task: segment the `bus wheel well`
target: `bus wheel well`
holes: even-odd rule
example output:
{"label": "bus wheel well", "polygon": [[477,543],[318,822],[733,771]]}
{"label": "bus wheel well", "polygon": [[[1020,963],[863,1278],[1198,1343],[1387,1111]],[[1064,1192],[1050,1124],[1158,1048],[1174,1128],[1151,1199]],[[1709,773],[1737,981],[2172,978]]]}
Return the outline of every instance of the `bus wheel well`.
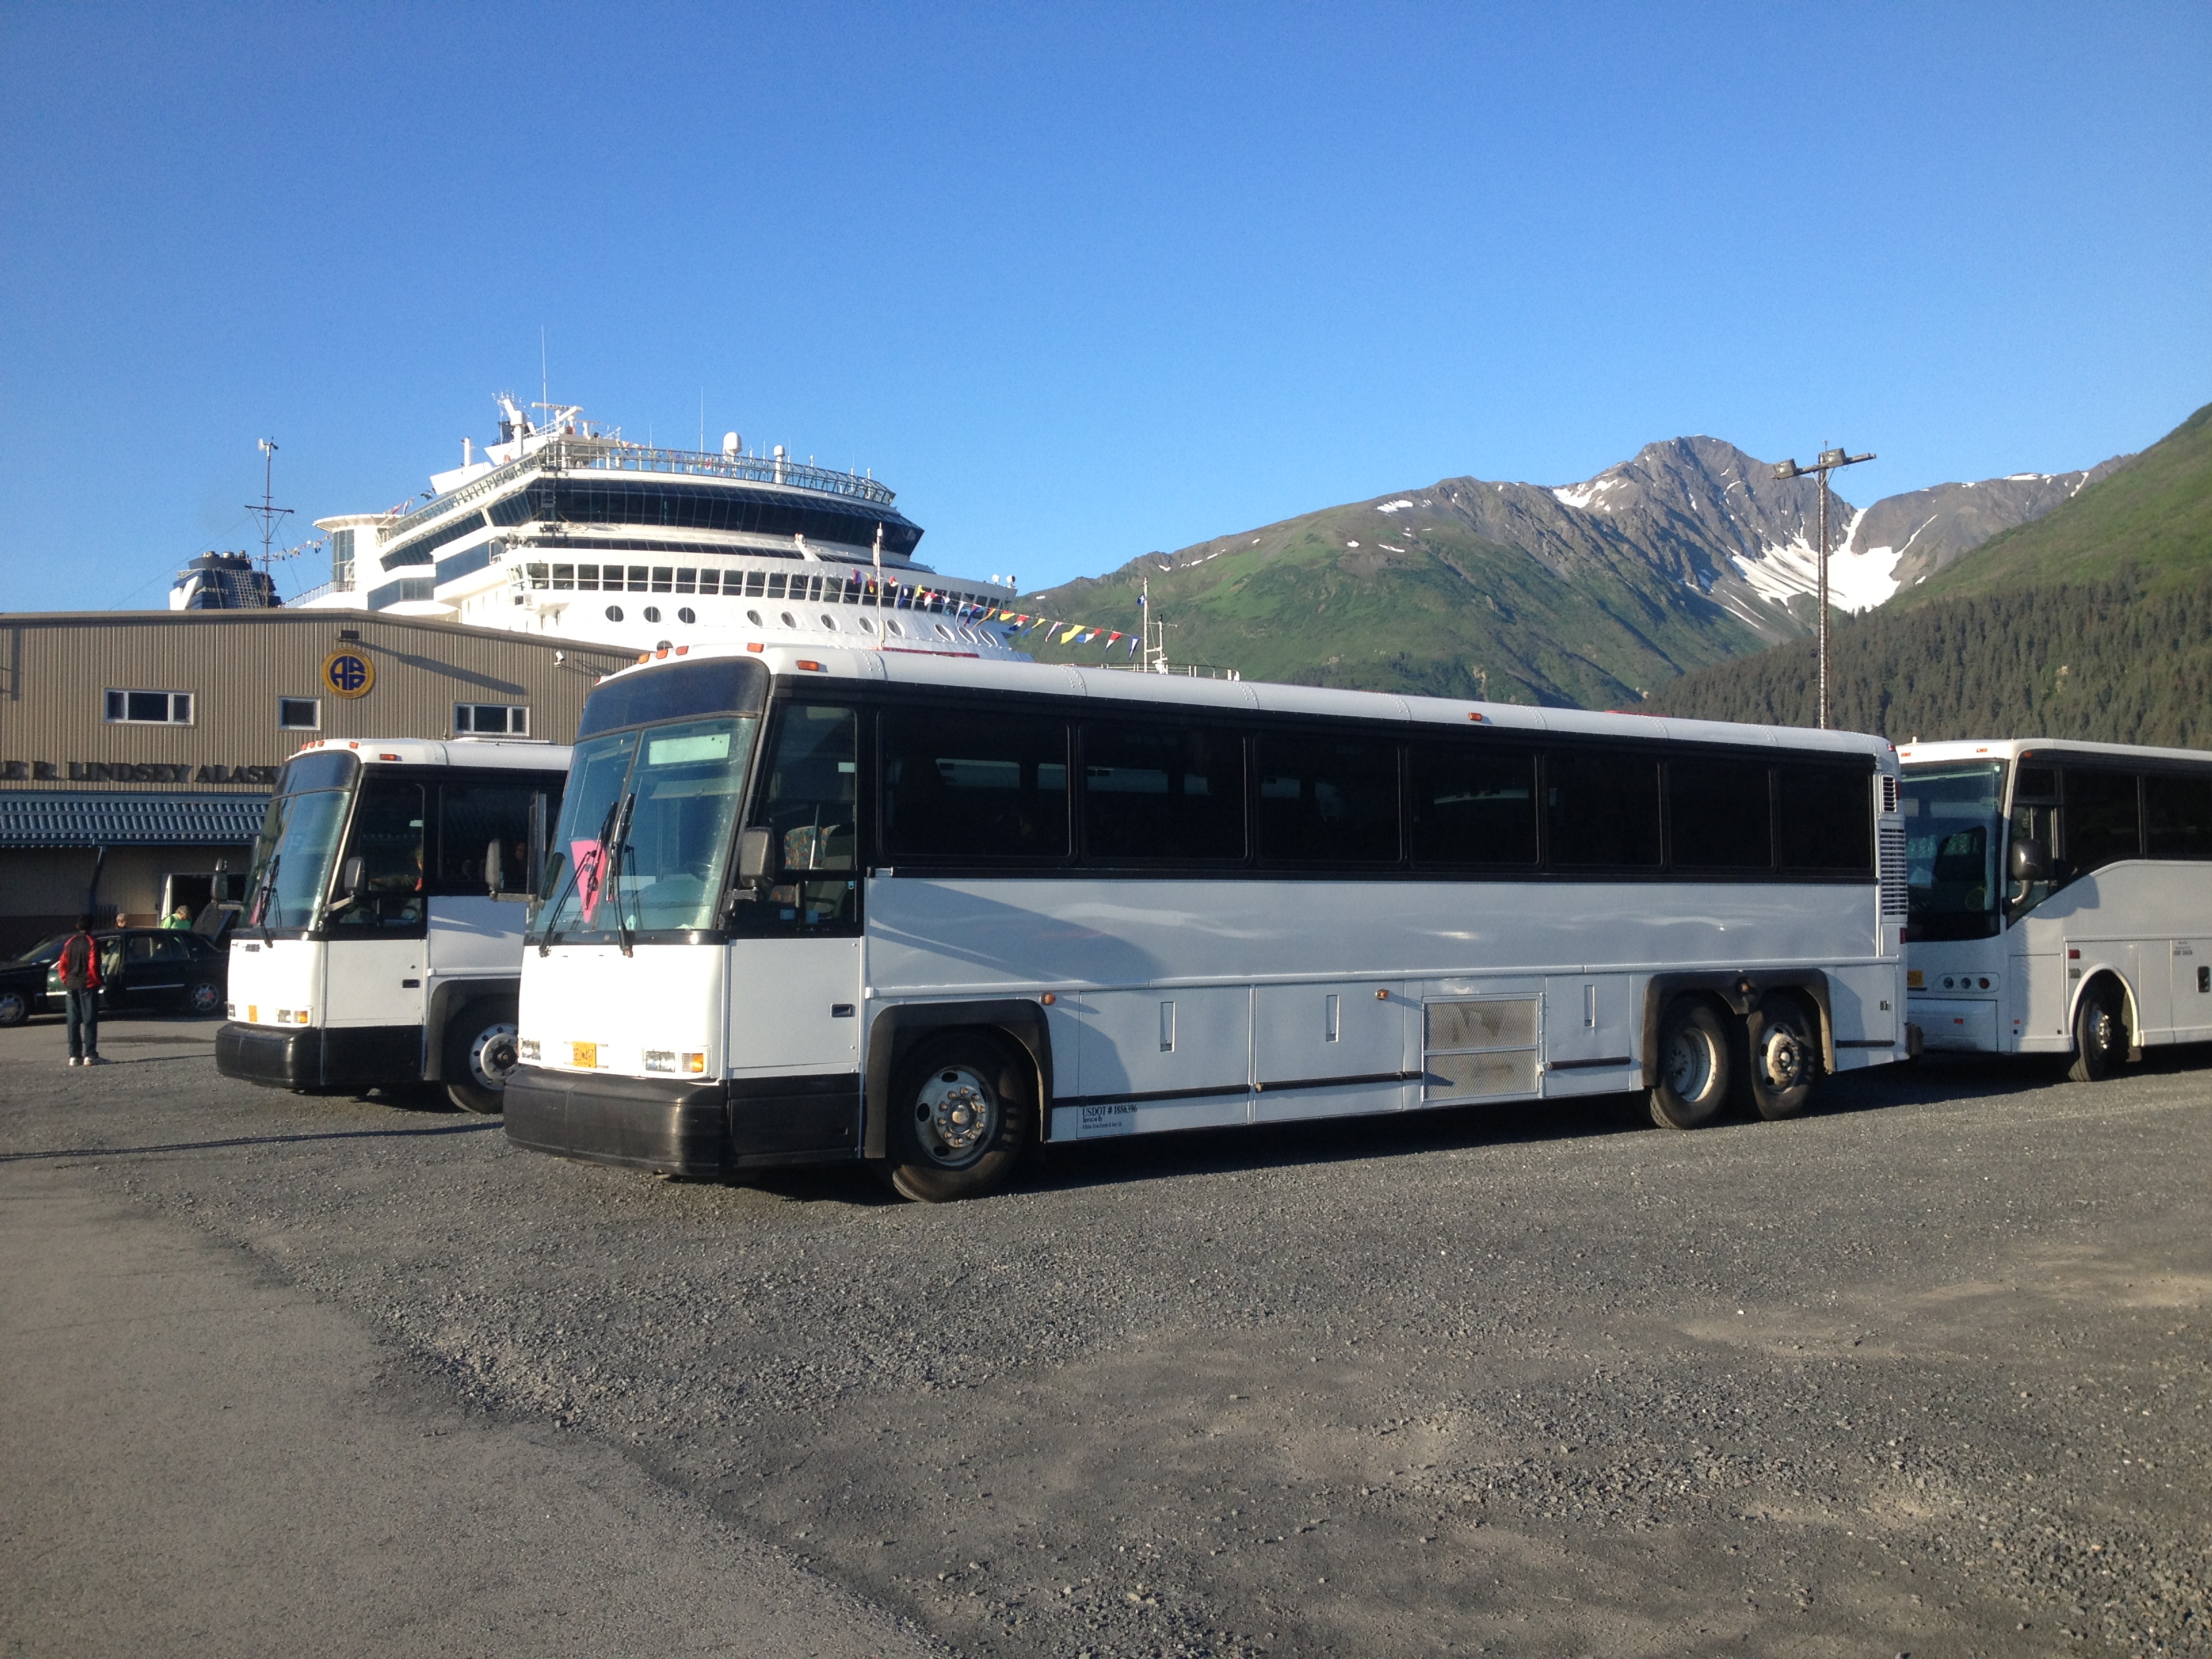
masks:
{"label": "bus wheel well", "polygon": [[2087,978],[2076,996],[2069,1025],[2074,1050],[2067,1075],[2075,1081],[2098,1082],[2113,1076],[2125,1060],[2136,1056],[2134,1000],[2124,979],[2114,971],[2101,969]]}
{"label": "bus wheel well", "polygon": [[1029,1126],[1032,1145],[1044,1138],[1053,1089],[1053,1066],[1049,1036],[1042,1006],[1031,1000],[1009,999],[964,1003],[895,1005],[880,1012],[871,1024],[865,1063],[863,1156],[878,1161],[889,1155],[888,1114],[894,1079],[915,1048],[945,1033],[957,1033],[1000,1044],[1029,1073],[1036,1121]]}
{"label": "bus wheel well", "polygon": [[1835,1070],[1833,1021],[1826,974],[1816,968],[1781,970],[1694,971],[1653,975],[1647,984],[1643,1013],[1642,1081],[1647,1089],[1660,1083],[1659,1041],[1662,1019],[1679,997],[1700,996],[1725,1021],[1745,1022],[1770,994],[1786,992],[1798,998],[1809,1010],[1812,1036],[1822,1071],[1832,1074]]}

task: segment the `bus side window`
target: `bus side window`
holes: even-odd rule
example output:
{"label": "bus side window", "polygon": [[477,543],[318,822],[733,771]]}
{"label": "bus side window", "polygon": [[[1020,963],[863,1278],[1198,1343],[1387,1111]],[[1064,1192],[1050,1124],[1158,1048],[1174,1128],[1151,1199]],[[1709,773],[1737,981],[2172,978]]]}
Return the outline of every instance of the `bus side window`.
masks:
{"label": "bus side window", "polygon": [[2212,859],[2212,773],[2191,775],[2151,773],[2144,781],[2148,855],[2153,858],[2200,860]]}
{"label": "bus side window", "polygon": [[753,933],[852,930],[858,926],[859,719],[854,709],[843,705],[793,702],[784,707],[750,823],[769,829],[775,880],[757,901],[735,905],[731,921],[737,931]]}
{"label": "bus side window", "polygon": [[2142,856],[2136,774],[2130,772],[2069,765],[2064,769],[2063,825],[2065,838],[2064,854],[2073,875],[2077,878],[2110,863]]}
{"label": "bus side window", "polygon": [[1238,732],[1192,726],[1101,721],[1084,727],[1084,853],[1088,862],[1162,864],[1238,862],[1247,855],[1244,741]]}
{"label": "bus side window", "polygon": [[[1779,859],[1784,870],[1834,874],[1873,875],[1875,793],[1871,772],[1864,769],[1815,763],[1789,763],[1776,767]],[[1980,836],[1984,848],[1988,838],[1985,830]],[[1938,882],[1951,878],[1938,872]],[[1985,874],[1974,878],[1986,884]]]}
{"label": "bus side window", "polygon": [[1549,752],[1545,760],[1548,861],[1555,867],[1656,867],[1661,863],[1658,768],[1656,757],[1628,752],[1610,753],[1577,749]]}
{"label": "bus side window", "polygon": [[915,859],[979,866],[1006,860],[1029,863],[1066,860],[1069,850],[1067,769],[1068,727],[1064,720],[988,711],[921,709],[892,712],[884,719],[883,816],[886,864]]}
{"label": "bus side window", "polygon": [[1765,871],[1772,867],[1773,853],[1767,767],[1760,762],[1678,757],[1666,763],[1671,866],[1678,871]]}
{"label": "bus side window", "polygon": [[422,923],[425,886],[425,790],[421,783],[373,776],[361,786],[351,832],[337,861],[341,875],[359,859],[361,885],[353,893],[337,892],[326,918],[329,925],[346,928],[412,928]]}
{"label": "bus side window", "polygon": [[529,783],[446,783],[441,793],[440,830],[433,892],[483,896],[488,887],[484,866],[488,843],[496,838],[502,845],[502,881],[509,890],[520,890],[527,880],[532,799],[543,787],[534,781]]}
{"label": "bus side window", "polygon": [[1473,865],[1527,868],[1534,866],[1537,852],[1534,760],[1532,753],[1462,743],[1423,742],[1411,745],[1413,857],[1417,865]]}
{"label": "bus side window", "polygon": [[1389,741],[1329,740],[1311,734],[1264,735],[1259,741],[1259,852],[1264,860],[1334,865],[1395,865],[1400,857],[1397,745]]}

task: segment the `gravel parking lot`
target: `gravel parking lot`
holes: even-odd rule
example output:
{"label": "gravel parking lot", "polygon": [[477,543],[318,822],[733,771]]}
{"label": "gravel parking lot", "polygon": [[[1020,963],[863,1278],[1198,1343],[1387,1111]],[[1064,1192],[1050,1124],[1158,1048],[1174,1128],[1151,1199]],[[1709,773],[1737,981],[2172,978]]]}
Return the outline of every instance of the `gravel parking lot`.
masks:
{"label": "gravel parking lot", "polygon": [[1850,1080],[1807,1120],[1662,1133],[1620,1099],[1053,1151],[1009,1196],[943,1208],[898,1203],[856,1170],[729,1187],[672,1183],[513,1151],[491,1122],[426,1103],[293,1097],[221,1079],[206,1023],[112,1022],[100,1071],[67,1071],[52,1022],[0,1033],[0,1224],[9,1243],[0,1325],[0,1651],[964,1653],[982,1655],[2206,1653],[2211,1564],[2211,1054],[2167,1052],[2107,1086],[2065,1085],[2044,1066],[1943,1065]]}

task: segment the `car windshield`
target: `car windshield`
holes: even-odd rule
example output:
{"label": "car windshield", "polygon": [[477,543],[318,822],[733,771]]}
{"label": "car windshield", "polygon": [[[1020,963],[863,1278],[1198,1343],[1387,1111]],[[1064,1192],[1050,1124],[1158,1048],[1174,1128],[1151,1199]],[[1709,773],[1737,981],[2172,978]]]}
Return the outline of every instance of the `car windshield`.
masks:
{"label": "car windshield", "polygon": [[345,819],[349,792],[337,788],[276,795],[269,806],[254,847],[247,884],[246,926],[270,928],[306,928],[313,925],[317,904],[324,891]]}
{"label": "car windshield", "polygon": [[21,963],[42,964],[51,963],[57,959],[63,945],[70,935],[65,933],[59,933],[51,936],[23,952],[16,960]]}
{"label": "car windshield", "polygon": [[1902,779],[1902,809],[1907,836],[1909,928],[1916,941],[1985,938],[1997,932],[2001,890],[1996,861],[2004,846],[1998,814],[2003,791],[2005,766],[2001,762],[1906,769]]}
{"label": "car windshield", "polygon": [[758,721],[752,716],[722,716],[607,734],[582,742],[575,750],[543,890],[550,902],[539,923],[550,933],[609,935],[620,927],[638,933],[714,927],[747,764]]}

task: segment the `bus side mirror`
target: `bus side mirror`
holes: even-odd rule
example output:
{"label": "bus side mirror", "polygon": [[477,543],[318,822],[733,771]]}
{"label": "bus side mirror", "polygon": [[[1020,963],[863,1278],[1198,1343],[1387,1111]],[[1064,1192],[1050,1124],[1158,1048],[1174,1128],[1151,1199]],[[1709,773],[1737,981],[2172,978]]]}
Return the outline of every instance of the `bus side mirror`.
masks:
{"label": "bus side mirror", "polygon": [[337,896],[343,901],[356,901],[362,896],[364,886],[364,865],[362,856],[356,854],[349,858],[342,866]]}
{"label": "bus side mirror", "polygon": [[772,831],[765,826],[745,828],[741,833],[738,850],[738,884],[757,889],[769,884]]}
{"label": "bus side mirror", "polygon": [[2044,843],[2031,836],[2013,838],[2010,845],[2008,866],[2010,878],[2021,882],[2032,882],[2047,878],[2049,872],[2049,854]]}

